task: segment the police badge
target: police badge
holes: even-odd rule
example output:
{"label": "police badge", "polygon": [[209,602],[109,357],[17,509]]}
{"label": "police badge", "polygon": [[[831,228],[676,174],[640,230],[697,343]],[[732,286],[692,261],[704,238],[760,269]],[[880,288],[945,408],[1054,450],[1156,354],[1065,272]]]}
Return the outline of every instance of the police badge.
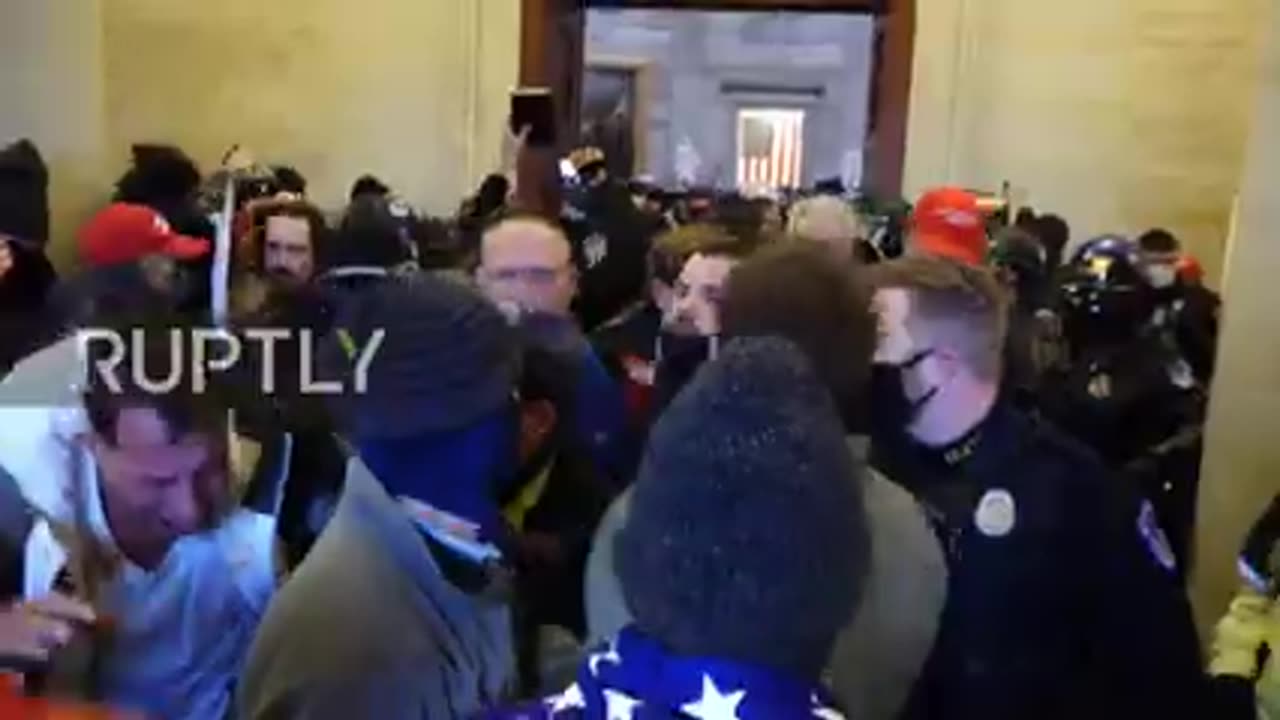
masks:
{"label": "police badge", "polygon": [[1112,393],[1112,383],[1111,376],[1104,372],[1100,372],[1091,376],[1087,388],[1089,395],[1097,400],[1105,400],[1111,397]]}

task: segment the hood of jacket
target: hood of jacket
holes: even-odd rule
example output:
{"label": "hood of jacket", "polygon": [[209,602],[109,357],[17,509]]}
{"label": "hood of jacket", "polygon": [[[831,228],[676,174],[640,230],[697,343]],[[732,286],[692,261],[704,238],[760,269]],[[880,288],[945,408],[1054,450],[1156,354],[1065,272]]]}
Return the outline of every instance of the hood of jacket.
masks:
{"label": "hood of jacket", "polygon": [[10,236],[35,248],[43,248],[49,236],[48,171],[40,152],[31,141],[23,139],[0,149],[0,234]]}
{"label": "hood of jacket", "polygon": [[[18,363],[0,385],[0,426],[6,429],[0,436],[0,465],[13,479],[23,497],[37,513],[54,522],[72,523],[75,519],[72,499],[78,491],[95,500],[86,504],[86,519],[101,541],[111,542],[104,511],[98,497],[97,478],[88,451],[79,441],[89,433],[90,424],[76,389],[79,372],[79,342],[76,335],[71,335],[39,351]],[[80,470],[81,487],[75,489],[76,469]]]}

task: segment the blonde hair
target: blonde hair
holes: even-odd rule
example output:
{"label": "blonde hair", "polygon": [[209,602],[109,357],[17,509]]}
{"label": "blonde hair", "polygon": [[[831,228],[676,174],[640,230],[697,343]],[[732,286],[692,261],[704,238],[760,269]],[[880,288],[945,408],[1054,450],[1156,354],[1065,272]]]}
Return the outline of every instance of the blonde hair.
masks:
{"label": "blonde hair", "polygon": [[789,235],[799,239],[813,241],[854,240],[865,236],[865,223],[846,202],[836,197],[823,195],[806,199],[793,206],[790,213],[787,231]]}
{"label": "blonde hair", "polygon": [[930,343],[945,347],[957,353],[975,374],[986,380],[998,381],[1003,368],[1003,354],[1008,325],[1009,293],[988,268],[969,265],[945,258],[929,256],[910,256],[871,266],[868,270],[875,288],[899,288],[907,291],[913,300],[908,321],[915,335]]}
{"label": "blonde hair", "polygon": [[675,283],[686,261],[695,254],[737,255],[745,244],[718,226],[707,224],[692,224],[667,231],[654,240],[648,254],[648,266],[650,278],[671,285]]}

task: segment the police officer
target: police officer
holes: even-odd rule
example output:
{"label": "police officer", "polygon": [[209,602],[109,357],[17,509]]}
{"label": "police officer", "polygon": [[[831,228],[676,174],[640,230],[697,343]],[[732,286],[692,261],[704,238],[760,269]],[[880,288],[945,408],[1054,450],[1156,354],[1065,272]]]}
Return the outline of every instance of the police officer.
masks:
{"label": "police officer", "polygon": [[664,226],[660,218],[648,216],[636,208],[628,187],[609,174],[603,152],[593,146],[571,152],[570,160],[577,172],[578,186],[569,193],[569,202],[561,219],[573,251],[573,260],[579,276],[578,293],[573,310],[584,330],[590,332],[642,297],[646,278],[646,258],[651,237]]}
{"label": "police officer", "polygon": [[1216,350],[1216,342],[1221,302],[1219,297],[1202,284],[1203,271],[1193,257],[1184,254],[1177,238],[1166,230],[1152,229],[1138,237],[1138,244],[1142,272],[1153,289],[1156,305],[1154,323],[1168,345],[1185,358],[1196,380],[1206,387],[1212,376]]}
{"label": "police officer", "polygon": [[1197,640],[1187,601],[1172,575],[1174,560],[1148,506],[1113,480],[1095,456],[1013,409],[1000,395],[1006,296],[988,270],[940,258],[910,257],[872,267],[882,333],[876,359],[884,367],[875,390],[877,425],[896,424],[900,432],[876,436],[876,461],[887,475],[903,483],[928,508],[948,556],[950,577],[947,602],[934,651],[918,682],[906,718],[1011,718],[1194,718],[1203,695]]}
{"label": "police officer", "polygon": [[1152,320],[1158,304],[1155,290],[1145,278],[1136,245],[1120,237],[1104,236],[1085,243],[1072,257],[1060,287],[1060,305],[1069,357],[1068,364],[1049,373],[1040,393],[1040,409],[1055,425],[1094,448],[1112,468],[1128,477],[1152,502],[1184,569],[1189,553],[1199,467],[1204,401],[1189,365]]}

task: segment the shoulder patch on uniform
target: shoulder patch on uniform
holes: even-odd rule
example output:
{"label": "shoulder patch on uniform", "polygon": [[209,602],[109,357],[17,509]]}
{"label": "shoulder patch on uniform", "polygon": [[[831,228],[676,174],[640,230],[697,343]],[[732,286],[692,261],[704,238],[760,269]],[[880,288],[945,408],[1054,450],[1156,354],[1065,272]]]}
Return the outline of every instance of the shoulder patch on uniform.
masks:
{"label": "shoulder patch on uniform", "polygon": [[1176,571],[1177,561],[1167,537],[1160,525],[1153,506],[1149,501],[1144,501],[1138,516],[1137,524],[1139,533],[1149,552],[1161,567],[1170,572]]}

